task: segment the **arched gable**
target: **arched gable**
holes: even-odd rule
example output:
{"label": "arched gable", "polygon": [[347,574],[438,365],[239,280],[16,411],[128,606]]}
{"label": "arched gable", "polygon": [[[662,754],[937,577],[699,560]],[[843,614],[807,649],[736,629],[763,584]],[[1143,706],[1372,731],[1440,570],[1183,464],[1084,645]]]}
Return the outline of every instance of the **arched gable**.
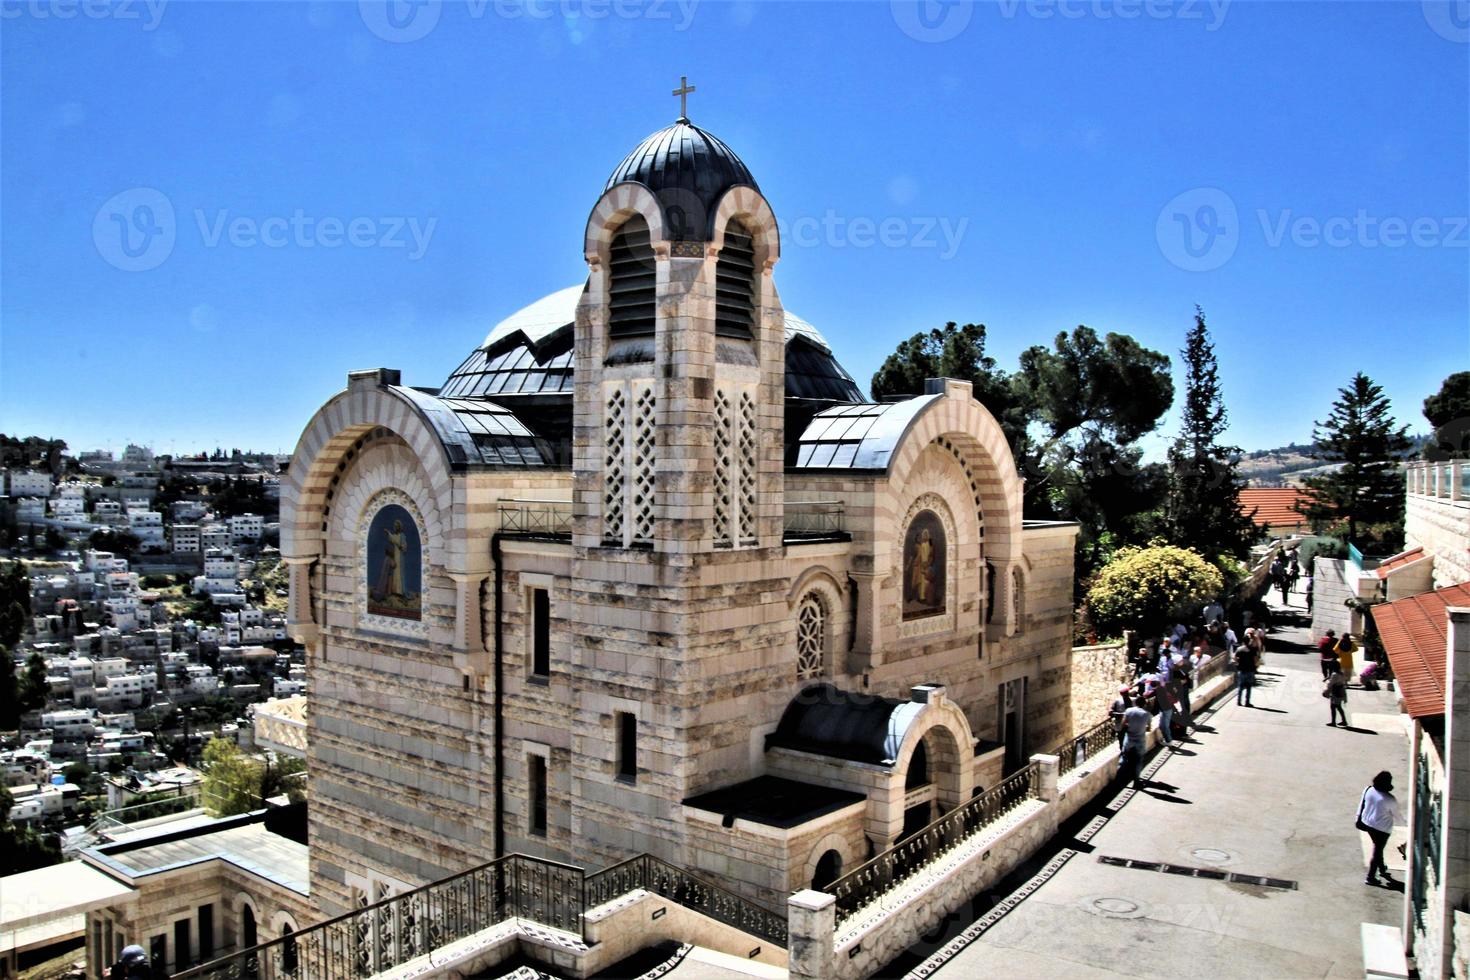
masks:
{"label": "arched gable", "polygon": [[975,477],[973,491],[978,498],[983,522],[986,555],[1008,565],[1020,558],[1023,485],[1003,430],[992,414],[971,396],[969,383],[947,381],[945,398],[934,400],[921,409],[904,434],[892,458],[888,473],[890,489],[896,494],[903,488],[927,446],[942,440],[953,446]]}
{"label": "arched gable", "polygon": [[[431,426],[409,401],[384,384],[360,383],[355,377],[350,387],[334,396],[311,418],[295,448],[282,490],[281,553],[287,559],[309,560],[321,556],[326,528],[336,500],[334,477],[340,478],[368,441],[374,430],[381,428],[403,439],[422,469],[422,500],[433,505],[424,508],[424,513],[449,514],[453,506],[453,483],[444,446]],[[453,566],[456,558],[462,558],[449,542],[441,539],[446,564]]]}
{"label": "arched gable", "polygon": [[953,759],[937,759],[931,756],[928,761],[930,767],[946,769],[942,778],[935,779],[947,804],[953,806],[969,798],[973,783],[974,739],[972,730],[962,710],[946,698],[941,697],[928,703],[910,724],[903,738],[893,770],[895,785],[901,787],[914,753],[931,732],[938,732],[953,755]]}

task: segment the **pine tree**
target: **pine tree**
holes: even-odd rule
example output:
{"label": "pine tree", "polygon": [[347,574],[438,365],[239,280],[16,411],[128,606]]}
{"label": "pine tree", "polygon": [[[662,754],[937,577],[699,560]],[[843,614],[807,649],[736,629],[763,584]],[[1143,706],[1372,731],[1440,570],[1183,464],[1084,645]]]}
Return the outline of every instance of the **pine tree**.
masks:
{"label": "pine tree", "polygon": [[1247,555],[1255,530],[1250,516],[1242,513],[1240,499],[1241,482],[1236,469],[1240,448],[1220,444],[1219,439],[1228,427],[1228,413],[1223,403],[1217,361],[1203,311],[1196,306],[1195,324],[1189,331],[1181,354],[1185,368],[1183,417],[1180,435],[1169,451],[1169,492],[1166,521],[1175,543],[1213,558],[1224,553],[1241,559]]}
{"label": "pine tree", "polygon": [[1406,426],[1397,426],[1388,400],[1381,387],[1359,371],[1346,388],[1341,388],[1327,420],[1314,423],[1314,459],[1337,466],[1335,471],[1303,481],[1312,498],[1297,509],[1312,521],[1343,522],[1349,543],[1362,541],[1393,548],[1402,536],[1404,485],[1400,464],[1411,447]]}

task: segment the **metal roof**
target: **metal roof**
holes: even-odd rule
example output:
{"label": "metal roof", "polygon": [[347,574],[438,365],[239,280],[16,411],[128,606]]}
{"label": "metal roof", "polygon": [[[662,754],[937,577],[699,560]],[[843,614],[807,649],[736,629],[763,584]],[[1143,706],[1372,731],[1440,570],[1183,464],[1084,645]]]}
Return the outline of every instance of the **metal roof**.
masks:
{"label": "metal roof", "polygon": [[795,467],[802,469],[854,469],[885,470],[903,435],[922,411],[944,395],[932,393],[892,403],[840,405],[817,413],[800,437]]}
{"label": "metal roof", "polygon": [[783,747],[841,759],[890,766],[895,764],[906,732],[924,708],[924,704],[843,691],[830,684],[817,684],[803,690],[786,708],[775,732],[767,738],[767,748]]}
{"label": "metal roof", "polygon": [[639,183],[649,188],[663,205],[669,241],[709,241],[710,227],[719,201],[725,192],[736,186],[758,187],[748,168],[724,142],[681,117],[674,124],[647,137],[621,162],[608,179],[605,190],[627,181]]}
{"label": "metal roof", "polygon": [[306,846],[269,830],[259,818],[249,822],[221,821],[230,824],[222,829],[181,836],[171,833],[155,844],[142,841],[124,845],[109,845],[89,850],[87,859],[129,879],[169,871],[212,860],[221,860],[301,894],[308,894],[308,852]]}
{"label": "metal roof", "polygon": [[[533,345],[539,345],[559,329],[574,326],[577,305],[585,288],[584,284],[567,287],[548,295],[517,311],[498,323],[486,337],[479,349],[485,351],[492,349],[497,343],[519,331]],[[801,336],[822,349],[831,352],[831,346],[811,323],[786,310],[785,314],[785,334],[788,344],[795,336]]]}
{"label": "metal roof", "polygon": [[508,409],[484,398],[442,398],[417,389],[399,385],[391,389],[412,403],[435,430],[447,452],[452,466],[485,465],[526,467],[552,465],[553,459],[551,448]]}

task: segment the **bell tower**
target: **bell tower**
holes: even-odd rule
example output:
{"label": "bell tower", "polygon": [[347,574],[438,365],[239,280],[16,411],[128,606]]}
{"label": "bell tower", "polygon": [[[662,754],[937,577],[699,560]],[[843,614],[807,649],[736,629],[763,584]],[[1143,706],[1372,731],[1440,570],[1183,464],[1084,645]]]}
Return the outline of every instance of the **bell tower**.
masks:
{"label": "bell tower", "polygon": [[573,581],[589,583],[570,602],[577,672],[577,741],[583,786],[573,828],[611,860],[642,850],[685,861],[680,801],[751,769],[750,739],[715,720],[766,709],[750,703],[772,679],[771,665],[792,643],[785,604],[771,601],[787,587],[768,571],[782,548],[785,318],[772,278],[780,243],[774,216],[745,164],[723,142],[683,117],[641,142],[613,172],[589,217],[583,246],[590,278],[577,310],[575,333]]}

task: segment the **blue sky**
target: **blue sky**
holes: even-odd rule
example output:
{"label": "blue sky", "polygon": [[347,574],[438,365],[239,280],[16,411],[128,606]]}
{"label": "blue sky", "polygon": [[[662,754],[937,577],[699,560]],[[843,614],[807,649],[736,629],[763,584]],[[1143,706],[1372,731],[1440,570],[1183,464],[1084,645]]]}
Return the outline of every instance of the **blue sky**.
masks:
{"label": "blue sky", "polygon": [[844,3],[594,0],[421,4],[164,2],[101,5],[6,0],[0,7],[0,218],[0,430],[64,437],[75,450],[145,441],[162,453],[223,445],[289,451],[313,410],[360,367],[401,367],[408,383],[437,386],[500,317],[586,275],[579,252],[584,223],[608,173],[640,139],[678,115],[670,90],[690,75],[690,115],[741,153],[774,206],[787,238],[776,281],[788,308],[817,324],[862,385],[899,339],[952,319],[987,323],[994,357],[1013,368],[1019,351],[1083,322],[1176,355],[1196,302],[1205,308],[1217,341],[1235,442],[1256,449],[1307,438],[1340,386],[1359,368],[1386,386],[1400,419],[1422,430],[1421,402],[1449,372],[1470,367],[1470,42],[1466,3],[1152,2]]}

